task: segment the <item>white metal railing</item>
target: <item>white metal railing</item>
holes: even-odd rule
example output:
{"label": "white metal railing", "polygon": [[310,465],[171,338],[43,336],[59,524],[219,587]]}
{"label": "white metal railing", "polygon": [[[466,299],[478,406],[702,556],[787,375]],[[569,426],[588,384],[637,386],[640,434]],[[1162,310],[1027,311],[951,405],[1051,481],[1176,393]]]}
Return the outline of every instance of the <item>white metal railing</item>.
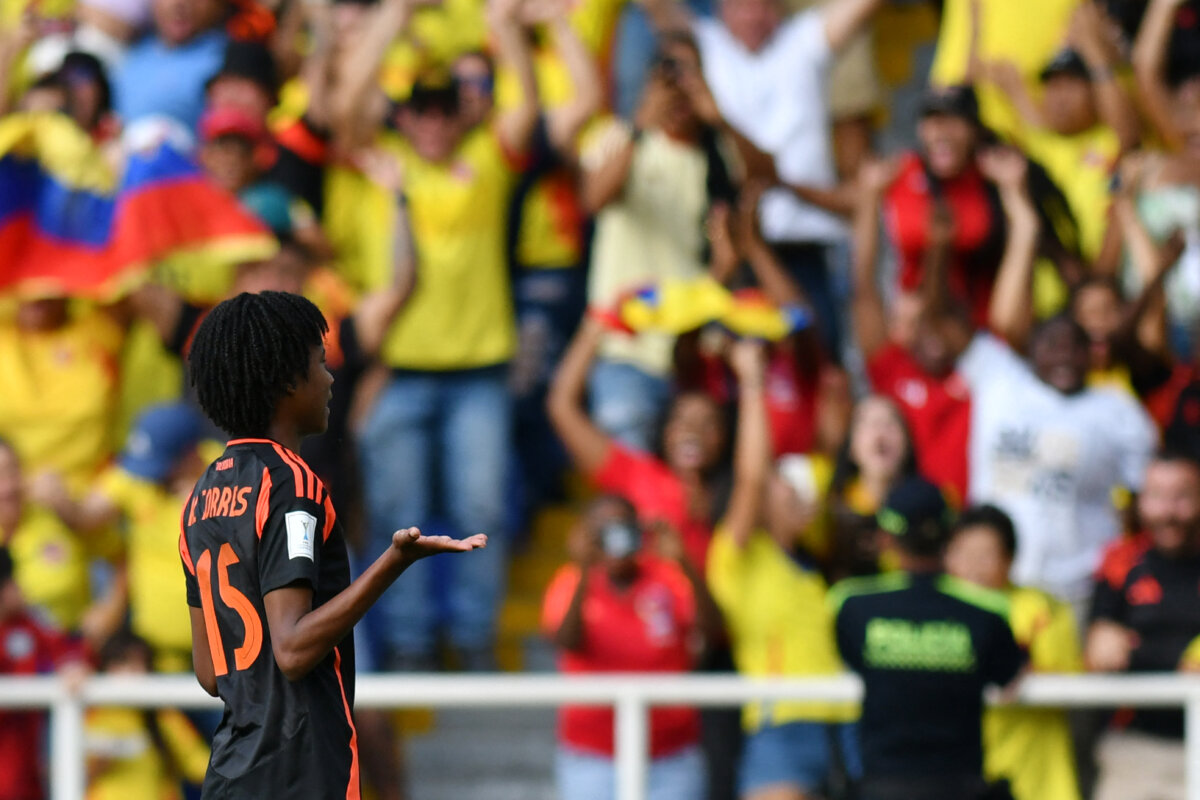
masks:
{"label": "white metal railing", "polygon": [[[850,701],[861,698],[861,683],[850,675],[821,679],[753,680],[736,676],[676,675],[625,675],[573,677],[548,674],[500,675],[390,675],[366,675],[357,678],[356,707],[363,708],[463,707],[550,707],[573,703],[615,706],[617,788],[619,800],[644,800],[648,762],[648,708],[655,706],[731,706],[753,701],[813,700]],[[0,679],[0,709],[49,709],[51,720],[52,800],[80,800],[85,788],[83,745],[84,710],[93,705],[114,705],[138,707],[220,708],[220,701],[204,694],[191,675],[133,677],[92,676],[74,694],[56,677],[9,677]],[[1060,707],[1128,706],[1147,707],[1183,707],[1186,715],[1187,800],[1200,800],[1200,677],[1172,674],[1153,675],[1036,675],[1024,679],[1014,701],[1022,705]]]}

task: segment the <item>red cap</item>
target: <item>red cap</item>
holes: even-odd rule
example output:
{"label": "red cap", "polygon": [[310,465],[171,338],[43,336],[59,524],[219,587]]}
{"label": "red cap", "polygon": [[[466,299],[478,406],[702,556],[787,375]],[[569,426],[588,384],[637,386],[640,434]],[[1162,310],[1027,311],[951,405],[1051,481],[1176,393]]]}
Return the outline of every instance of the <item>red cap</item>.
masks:
{"label": "red cap", "polygon": [[200,132],[202,140],[207,142],[222,136],[239,136],[255,143],[264,142],[268,137],[268,132],[264,121],[242,109],[234,107],[223,107],[207,109],[200,122]]}

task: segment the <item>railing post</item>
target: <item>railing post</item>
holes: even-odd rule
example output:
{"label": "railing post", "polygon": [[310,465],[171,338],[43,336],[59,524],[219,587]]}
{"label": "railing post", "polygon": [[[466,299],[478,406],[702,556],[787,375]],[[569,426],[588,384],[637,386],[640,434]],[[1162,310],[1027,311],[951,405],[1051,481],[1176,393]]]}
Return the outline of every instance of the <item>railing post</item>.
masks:
{"label": "railing post", "polygon": [[69,693],[65,688],[60,688],[61,693],[51,707],[51,800],[79,800],[84,797],[86,786],[84,762],[84,709],[81,696]]}
{"label": "railing post", "polygon": [[626,689],[618,697],[615,704],[615,740],[617,800],[644,800],[646,796],[649,757],[648,736],[648,709],[642,696]]}
{"label": "railing post", "polygon": [[1184,741],[1185,753],[1186,785],[1186,797],[1190,800],[1200,800],[1200,691],[1190,691],[1187,696],[1184,708],[1185,714],[1185,737]]}

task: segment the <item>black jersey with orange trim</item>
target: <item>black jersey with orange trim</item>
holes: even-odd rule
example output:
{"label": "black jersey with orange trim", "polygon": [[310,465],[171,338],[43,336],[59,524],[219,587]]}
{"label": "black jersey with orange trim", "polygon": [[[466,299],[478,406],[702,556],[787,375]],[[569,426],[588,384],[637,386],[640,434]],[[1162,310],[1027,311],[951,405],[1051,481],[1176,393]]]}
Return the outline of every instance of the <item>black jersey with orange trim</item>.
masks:
{"label": "black jersey with orange trim", "polygon": [[225,712],[215,735],[203,792],[205,798],[359,799],[357,739],[353,720],[354,658],[352,636],[348,636],[305,677],[288,681],[275,662],[263,601],[265,594],[285,586],[310,586],[316,608],[350,585],[350,572],[345,541],[326,487],[297,453],[266,439],[231,440],[222,456],[211,464],[197,483],[183,510],[180,546],[190,606],[202,609],[219,693],[225,704]]}

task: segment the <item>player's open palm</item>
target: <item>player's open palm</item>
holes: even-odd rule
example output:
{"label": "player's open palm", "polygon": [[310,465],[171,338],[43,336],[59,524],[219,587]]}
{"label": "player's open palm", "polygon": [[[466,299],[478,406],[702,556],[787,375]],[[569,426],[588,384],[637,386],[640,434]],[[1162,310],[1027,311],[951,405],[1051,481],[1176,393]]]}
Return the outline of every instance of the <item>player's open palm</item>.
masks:
{"label": "player's open palm", "polygon": [[485,547],[487,543],[487,535],[477,534],[464,539],[457,539],[447,536],[423,536],[418,528],[412,527],[396,531],[393,535],[392,546],[401,552],[402,557],[411,562],[442,553],[466,552]]}

